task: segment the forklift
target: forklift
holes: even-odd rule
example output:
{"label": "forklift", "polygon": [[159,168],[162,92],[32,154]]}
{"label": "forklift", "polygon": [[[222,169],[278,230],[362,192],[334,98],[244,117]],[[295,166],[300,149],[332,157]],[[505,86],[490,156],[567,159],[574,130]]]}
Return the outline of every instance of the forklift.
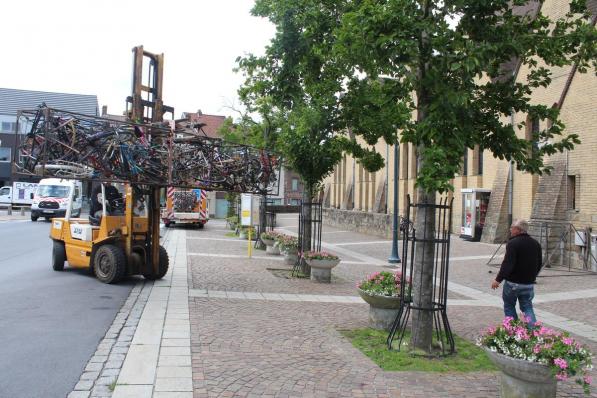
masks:
{"label": "forklift", "polygon": [[[159,200],[157,204],[150,195],[155,188],[147,190],[128,184],[122,184],[125,197],[115,198],[106,194],[107,184],[101,183],[101,196],[98,200],[101,204],[101,210],[94,214],[90,211],[89,219],[71,218],[71,207],[68,208],[65,217],[52,219],[50,237],[53,241],[52,258],[52,268],[57,271],[62,271],[67,260],[70,267],[89,269],[102,283],[116,283],[126,276],[141,275],[150,280],[162,279],[166,274],[169,266],[168,254],[163,246],[159,245],[159,217],[154,217],[156,207],[159,215]],[[73,189],[70,195],[75,194]],[[113,186],[108,188],[117,189]]]}
{"label": "forklift", "polygon": [[[67,209],[66,217],[52,219],[52,223],[50,236],[53,241],[52,266],[55,271],[63,271],[65,260],[73,268],[88,268],[103,283],[116,283],[126,276],[133,275],[142,275],[147,279],[154,280],[163,278],[168,271],[169,263],[167,251],[159,244],[160,202],[160,186],[144,187],[123,182],[124,199],[114,199],[106,196],[107,183],[101,182],[101,217],[91,213],[89,219],[71,218],[71,208]],[[143,46],[135,46],[133,50],[133,76],[132,95],[126,98],[126,113],[130,121],[145,123],[163,122],[164,113],[170,113],[174,119],[174,108],[163,104],[162,100],[164,55],[151,53],[144,50]],[[144,62],[148,62],[149,75],[143,79]]]}

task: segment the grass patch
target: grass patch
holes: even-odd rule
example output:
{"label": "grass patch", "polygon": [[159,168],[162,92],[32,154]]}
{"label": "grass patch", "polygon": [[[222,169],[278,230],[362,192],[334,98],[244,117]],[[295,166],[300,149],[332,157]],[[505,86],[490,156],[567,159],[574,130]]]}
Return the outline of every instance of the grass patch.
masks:
{"label": "grass patch", "polygon": [[228,232],[224,235],[227,237],[238,237],[238,235],[233,231],[229,232]]}
{"label": "grass patch", "polygon": [[[428,358],[410,355],[408,346],[403,345],[400,352],[388,349],[386,343],[388,332],[368,328],[364,329],[348,330],[339,331],[357,348],[385,371],[413,371],[436,372],[463,372],[492,371],[497,370],[481,348],[459,337],[454,335],[456,350],[455,354],[444,357]],[[403,341],[410,342],[410,334],[408,330]]]}
{"label": "grass patch", "polygon": [[117,384],[117,381],[115,380],[108,386],[109,390],[113,392],[114,391]]}

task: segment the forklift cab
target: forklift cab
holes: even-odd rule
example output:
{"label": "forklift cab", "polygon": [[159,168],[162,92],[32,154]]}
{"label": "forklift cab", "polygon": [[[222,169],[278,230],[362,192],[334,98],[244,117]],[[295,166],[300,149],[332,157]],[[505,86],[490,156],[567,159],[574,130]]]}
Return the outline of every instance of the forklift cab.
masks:
{"label": "forklift cab", "polygon": [[73,268],[89,268],[99,280],[105,283],[114,283],[126,276],[139,274],[148,279],[161,279],[168,271],[168,256],[166,250],[160,245],[157,251],[152,248],[159,245],[159,217],[154,217],[148,208],[149,196],[143,189],[126,184],[111,184],[102,183],[92,196],[89,220],[72,218],[69,210],[65,217],[53,219],[50,236],[53,241],[52,265],[54,270],[59,271],[63,270],[65,261]]}

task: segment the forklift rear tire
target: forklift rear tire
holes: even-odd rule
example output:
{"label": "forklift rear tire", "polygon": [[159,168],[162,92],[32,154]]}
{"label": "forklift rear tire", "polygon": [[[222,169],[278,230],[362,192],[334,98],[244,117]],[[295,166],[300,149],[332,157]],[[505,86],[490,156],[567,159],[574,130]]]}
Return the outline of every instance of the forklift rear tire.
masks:
{"label": "forklift rear tire", "polygon": [[98,248],[94,255],[93,264],[93,270],[98,280],[104,283],[109,284],[115,283],[119,281],[124,277],[126,270],[126,258],[122,249],[112,244],[104,244]]}
{"label": "forklift rear tire", "polygon": [[152,272],[143,274],[144,278],[150,280],[156,280],[161,279],[165,276],[168,271],[169,267],[169,259],[168,254],[165,248],[160,245],[159,248],[159,270],[157,276]]}
{"label": "forklift rear tire", "polygon": [[53,270],[58,271],[63,271],[66,258],[65,247],[63,242],[53,241],[52,260],[52,266]]}
{"label": "forklift rear tire", "polygon": [[31,221],[36,222],[38,220],[39,216],[35,215],[32,214],[31,217]]}

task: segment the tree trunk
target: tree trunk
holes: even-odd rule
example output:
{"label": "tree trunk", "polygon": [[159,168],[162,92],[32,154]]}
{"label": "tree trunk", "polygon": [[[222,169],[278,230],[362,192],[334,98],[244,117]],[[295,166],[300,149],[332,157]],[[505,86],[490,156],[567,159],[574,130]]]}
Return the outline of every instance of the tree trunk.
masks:
{"label": "tree trunk", "polygon": [[[303,252],[307,252],[311,250],[312,225],[311,221],[312,215],[312,187],[309,183],[304,185],[303,197],[302,201],[303,205],[301,208],[302,216],[302,224],[301,226],[303,233],[301,244],[302,250]],[[301,272],[306,275],[310,275],[310,268],[303,260],[301,263]]]}
{"label": "tree trunk", "polygon": [[[416,237],[415,256],[412,283],[413,306],[426,309],[413,310],[411,336],[411,347],[416,350],[420,350],[431,354],[433,330],[433,312],[428,310],[432,308],[432,293],[434,285],[433,277],[434,263],[434,245],[433,241],[435,233],[435,207],[418,207],[415,218]],[[435,204],[435,193],[429,193],[418,187],[418,204]]]}

